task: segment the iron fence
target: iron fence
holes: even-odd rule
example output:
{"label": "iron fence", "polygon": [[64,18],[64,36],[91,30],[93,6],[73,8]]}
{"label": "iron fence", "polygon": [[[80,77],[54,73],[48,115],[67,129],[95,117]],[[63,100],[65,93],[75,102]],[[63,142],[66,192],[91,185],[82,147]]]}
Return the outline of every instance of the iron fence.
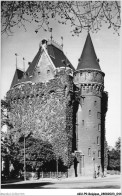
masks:
{"label": "iron fence", "polygon": [[[58,172],[58,176],[57,177],[57,172],[26,172],[26,178],[27,180],[34,179],[49,178],[67,178],[68,176],[67,172]],[[22,177],[24,177],[24,171],[22,174]]]}

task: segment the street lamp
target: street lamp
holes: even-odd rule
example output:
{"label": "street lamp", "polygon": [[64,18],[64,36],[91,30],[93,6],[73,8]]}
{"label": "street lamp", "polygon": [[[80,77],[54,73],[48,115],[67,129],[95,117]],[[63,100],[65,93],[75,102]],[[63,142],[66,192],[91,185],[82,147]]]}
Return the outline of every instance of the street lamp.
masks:
{"label": "street lamp", "polygon": [[56,157],[56,165],[57,177],[58,179],[58,157]]}
{"label": "street lamp", "polygon": [[23,143],[24,147],[23,145],[24,149],[24,168],[23,166],[24,172],[24,181],[26,181],[26,150],[25,152],[26,143],[25,145],[26,141],[25,138],[26,140],[25,134],[22,134],[20,138],[19,137],[19,142],[23,142],[24,144]]}
{"label": "street lamp", "polygon": [[19,140],[20,142],[21,138],[24,142],[24,181],[26,181],[26,138],[27,138],[31,135],[31,131],[30,133],[25,135],[26,134],[22,134],[22,135]]}
{"label": "street lamp", "polygon": [[26,181],[26,158],[25,145],[25,139],[26,139],[24,135],[24,181]]}

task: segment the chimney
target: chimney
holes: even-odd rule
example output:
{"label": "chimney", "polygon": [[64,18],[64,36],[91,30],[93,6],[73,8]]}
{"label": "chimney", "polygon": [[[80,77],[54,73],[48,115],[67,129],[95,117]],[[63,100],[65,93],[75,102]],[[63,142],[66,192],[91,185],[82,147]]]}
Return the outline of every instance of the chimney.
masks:
{"label": "chimney", "polygon": [[49,42],[45,39],[44,39],[40,42],[39,47],[40,49],[41,46],[46,48],[47,46],[47,42]]}

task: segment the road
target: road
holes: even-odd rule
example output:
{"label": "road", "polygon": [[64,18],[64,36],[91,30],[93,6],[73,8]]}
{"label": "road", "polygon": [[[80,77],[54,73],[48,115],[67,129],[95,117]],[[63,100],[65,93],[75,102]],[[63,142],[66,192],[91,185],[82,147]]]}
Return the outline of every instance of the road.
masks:
{"label": "road", "polygon": [[102,178],[97,178],[97,179],[81,177],[76,178],[58,179],[60,180],[54,179],[43,179],[32,181],[24,181],[13,183],[6,184],[2,184],[1,187],[3,189],[120,189],[120,175],[112,175],[114,176],[109,176]]}

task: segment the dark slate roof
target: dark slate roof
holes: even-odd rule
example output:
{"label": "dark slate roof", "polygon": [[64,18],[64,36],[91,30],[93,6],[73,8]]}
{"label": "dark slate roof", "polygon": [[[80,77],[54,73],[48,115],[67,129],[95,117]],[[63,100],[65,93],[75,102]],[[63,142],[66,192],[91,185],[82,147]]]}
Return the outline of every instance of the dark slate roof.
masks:
{"label": "dark slate roof", "polygon": [[[50,57],[53,63],[56,68],[63,67],[69,67],[75,71],[74,67],[72,65],[65,55],[63,51],[57,46],[57,47],[53,44],[51,43],[47,45],[47,50]],[[40,47],[36,55],[33,60],[30,64],[25,74],[25,77],[22,78],[23,74],[23,72],[17,69],[17,71],[15,73],[12,83],[11,88],[15,85],[22,82],[31,81],[31,78],[29,76],[33,75],[34,70],[40,59],[42,52],[41,53],[42,49],[41,51],[42,48]],[[20,76],[21,74],[21,78]],[[19,82],[18,80],[19,78]]]}
{"label": "dark slate roof", "polygon": [[50,44],[49,46],[48,44],[47,51],[48,49],[48,53],[52,61],[56,68],[63,67],[69,67],[74,70],[75,70],[73,66],[65,55],[64,52],[52,44]]}
{"label": "dark slate roof", "polygon": [[15,85],[20,82],[19,79],[20,81],[23,76],[24,71],[23,73],[23,71],[17,68],[14,75],[11,85],[11,87],[9,88],[11,88]]}
{"label": "dark slate roof", "polygon": [[[48,44],[50,45],[47,45],[47,50],[50,57],[53,63],[56,68],[61,67],[65,67],[63,66],[69,67],[74,70],[75,70],[74,68],[63,52],[63,51],[58,48],[52,44]],[[28,76],[32,75],[34,70],[40,59],[41,55],[41,46],[38,52],[31,63],[30,64],[29,68],[27,69],[26,73]]]}
{"label": "dark slate roof", "polygon": [[101,70],[99,63],[99,59],[98,61],[94,48],[91,38],[90,34],[88,33],[84,47],[80,58],[79,61],[78,65],[77,70],[84,69],[94,69]]}
{"label": "dark slate roof", "polygon": [[39,48],[39,50],[33,60],[30,64],[30,65],[27,70],[26,73],[28,76],[32,75],[34,70],[40,59],[41,55],[41,48]]}

